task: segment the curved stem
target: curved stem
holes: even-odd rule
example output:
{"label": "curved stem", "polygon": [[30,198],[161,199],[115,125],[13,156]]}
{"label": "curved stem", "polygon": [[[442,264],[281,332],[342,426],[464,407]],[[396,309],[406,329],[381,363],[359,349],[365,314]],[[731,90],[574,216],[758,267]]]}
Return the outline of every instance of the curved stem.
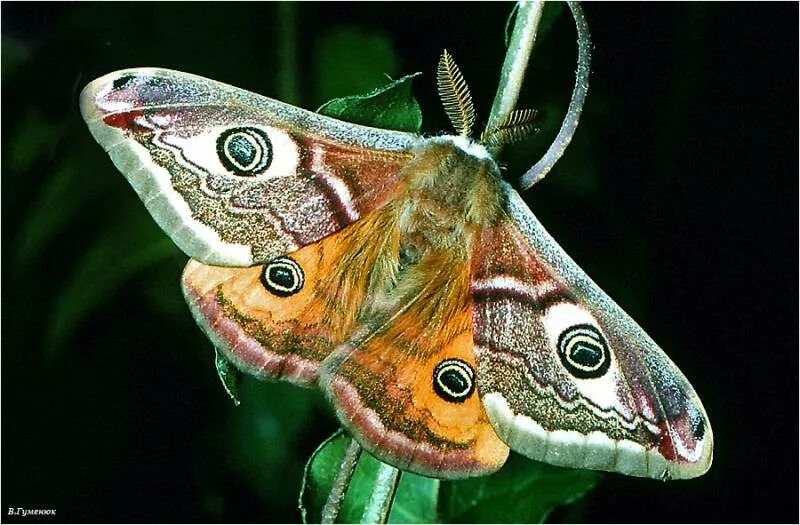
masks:
{"label": "curved stem", "polygon": [[395,494],[399,481],[401,472],[396,468],[380,461],[380,463],[374,487],[361,519],[361,523],[386,523],[391,509]]}
{"label": "curved stem", "polygon": [[576,1],[567,2],[575,20],[578,37],[578,61],[575,84],[567,113],[557,136],[542,158],[520,178],[520,186],[522,190],[528,189],[547,175],[554,165],[560,158],[571,141],[577,127],[588,88],[588,80],[590,71],[591,53],[591,42],[587,23],[581,7]]}
{"label": "curved stem", "polygon": [[[513,31],[502,68],[498,88],[487,123],[486,131],[493,129],[506,119],[516,106],[524,77],[535,40],[545,2],[541,0],[523,0],[519,2]],[[489,147],[491,153],[495,156],[500,152],[502,145],[498,144]]]}
{"label": "curved stem", "polygon": [[277,79],[278,99],[291,104],[298,104],[300,97],[300,71],[298,45],[299,38],[298,23],[298,6],[292,2],[278,2],[274,6],[278,20],[276,26],[278,43],[277,47],[280,51],[278,55]]}
{"label": "curved stem", "polygon": [[339,513],[351,480],[361,454],[362,448],[356,440],[352,438],[346,450],[325,504],[321,512],[321,524],[331,524],[335,523]]}

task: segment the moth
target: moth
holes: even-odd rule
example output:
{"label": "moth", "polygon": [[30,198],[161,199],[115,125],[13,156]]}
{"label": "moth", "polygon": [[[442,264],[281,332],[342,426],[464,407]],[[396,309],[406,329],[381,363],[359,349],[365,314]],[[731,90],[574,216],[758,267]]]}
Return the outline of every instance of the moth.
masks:
{"label": "moth", "polygon": [[322,390],[345,428],[374,456],[398,468],[432,477],[455,479],[488,474],[502,467],[511,449],[535,460],[568,467],[604,470],[657,479],[691,478],[706,472],[712,460],[713,434],[701,402],[683,375],[651,338],[568,257],[502,175],[485,144],[529,125],[529,114],[516,113],[477,142],[469,137],[475,114],[465,85],[449,54],[440,62],[440,90],[459,135],[427,137],[342,122],[205,78],[165,69],[140,68],[113,72],[90,83],[81,94],[81,112],[89,128],[165,232],[191,258],[182,275],[183,292],[194,317],[218,350],[241,371],[262,379],[281,379]]}

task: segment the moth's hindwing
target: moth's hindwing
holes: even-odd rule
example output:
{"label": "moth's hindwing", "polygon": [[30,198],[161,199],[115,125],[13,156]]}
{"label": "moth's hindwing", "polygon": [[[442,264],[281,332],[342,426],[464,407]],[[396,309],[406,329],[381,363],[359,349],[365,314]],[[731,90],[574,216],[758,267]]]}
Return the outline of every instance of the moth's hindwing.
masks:
{"label": "moth's hindwing", "polygon": [[144,68],[114,72],[91,82],[81,94],[81,112],[96,140],[106,149],[116,166],[127,178],[157,222],[186,254],[209,265],[244,266],[268,261],[328,236],[389,201],[401,170],[410,157],[409,149],[419,140],[415,135],[376,129],[341,122],[205,78],[168,70]]}
{"label": "moth's hindwing", "polygon": [[474,250],[472,269],[473,326],[477,364],[478,389],[494,429],[512,449],[537,460],[568,467],[596,469],[662,479],[690,478],[703,474],[711,465],[713,445],[712,431],[703,407],[690,384],[664,353],[627,314],[601,291],[550,237],[514,190],[506,186],[506,216],[495,225],[485,227]]}
{"label": "moth's hindwing", "polygon": [[381,222],[385,216],[375,213],[336,233],[290,254],[276,258],[266,264],[245,268],[210,266],[191,260],[183,271],[183,292],[197,322],[226,358],[242,371],[262,379],[285,379],[304,386],[313,386],[322,360],[355,329],[357,313],[366,300],[369,271],[376,263],[377,252],[368,245],[374,231],[388,228]]}

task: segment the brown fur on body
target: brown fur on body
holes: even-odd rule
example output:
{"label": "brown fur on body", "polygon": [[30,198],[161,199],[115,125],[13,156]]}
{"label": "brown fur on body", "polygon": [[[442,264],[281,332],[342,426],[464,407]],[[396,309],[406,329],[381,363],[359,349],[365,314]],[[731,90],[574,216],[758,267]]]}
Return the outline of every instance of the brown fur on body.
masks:
{"label": "brown fur on body", "polygon": [[[402,171],[402,187],[397,198],[376,213],[382,219],[373,221],[389,228],[356,227],[360,240],[352,239],[366,251],[380,246],[372,265],[358,269],[357,273],[370,272],[365,281],[369,282],[362,309],[348,313],[366,324],[387,323],[399,317],[406,319],[423,319],[427,324],[426,337],[436,337],[442,345],[470,326],[450,326],[470,306],[469,262],[472,243],[476,233],[484,226],[494,223],[500,215],[501,205],[498,168],[493,160],[478,158],[466,152],[447,139],[437,138],[425,142],[416,149],[414,158]],[[342,272],[352,272],[353,268],[342,267]],[[426,346],[437,346],[426,342]]]}

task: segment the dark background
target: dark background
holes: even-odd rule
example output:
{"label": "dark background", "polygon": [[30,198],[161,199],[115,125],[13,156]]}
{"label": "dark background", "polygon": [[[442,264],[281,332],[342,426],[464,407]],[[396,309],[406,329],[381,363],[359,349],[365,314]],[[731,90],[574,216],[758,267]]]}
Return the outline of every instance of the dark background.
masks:
{"label": "dark background", "polygon": [[[304,460],[337,425],[319,394],[288,385],[245,382],[241,408],[230,403],[215,377],[211,346],[194,325],[180,295],[178,281],[185,260],[160,231],[82,123],[76,106],[80,88],[99,75],[124,67],[153,65],[200,74],[312,109],[331,97],[364,92],[384,82],[383,74],[426,73],[414,82],[427,134],[448,131],[433,85],[437,55],[447,46],[470,83],[480,116],[487,116],[503,56],[503,34],[509,3],[343,4],[2,3],[2,507],[57,508],[57,521],[298,521],[295,505]],[[700,479],[666,484],[608,474],[573,515],[557,512],[551,518],[633,522],[796,522],[798,518],[798,146],[798,5],[759,4],[586,4],[594,46],[591,86],[581,126],[567,155],[548,178],[524,195],[540,219],[581,266],[654,337],[694,384],[710,416],[716,440],[714,467]],[[571,93],[575,53],[574,32],[567,10],[552,6],[526,82],[522,105],[540,108],[546,120],[541,134],[507,150],[503,158],[512,179],[538,158],[552,137]]]}

